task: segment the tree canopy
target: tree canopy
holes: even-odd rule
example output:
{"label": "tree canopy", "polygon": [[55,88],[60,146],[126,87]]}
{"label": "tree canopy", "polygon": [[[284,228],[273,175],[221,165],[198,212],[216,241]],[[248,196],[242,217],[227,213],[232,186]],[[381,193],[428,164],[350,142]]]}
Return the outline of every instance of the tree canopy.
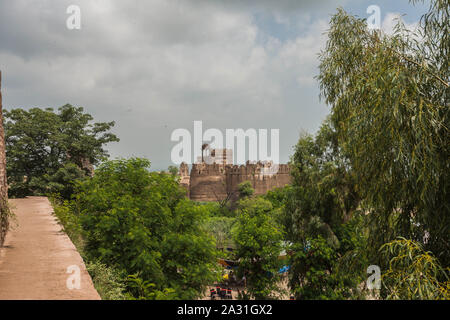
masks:
{"label": "tree canopy", "polygon": [[420,27],[417,32],[409,31],[399,22],[392,35],[388,35],[378,30],[372,31],[367,29],[365,21],[349,15],[341,9],[331,19],[326,47],[320,56],[320,73],[318,77],[322,96],[331,107],[331,122],[336,130],[337,143],[348,161],[357,182],[357,190],[363,200],[361,204],[369,212],[373,222],[370,239],[373,256],[381,245],[400,236],[424,243],[426,249],[434,252],[445,265],[450,264],[450,250],[449,235],[450,215],[449,137],[449,111],[450,91],[448,82],[450,77],[449,62],[449,1],[436,0],[431,2],[429,11],[422,17]]}
{"label": "tree canopy", "polygon": [[[203,228],[204,222],[208,215],[205,208],[185,198],[185,191],[178,183],[177,178],[173,174],[149,172],[150,162],[145,159],[133,158],[126,160],[114,160],[103,163],[92,178],[79,182],[74,202],[84,233],[86,251],[91,259],[98,259],[103,263],[113,266],[129,275],[133,275],[134,283],[151,290],[135,291],[136,298],[153,298],[164,295],[166,289],[171,289],[172,298],[192,299],[202,295],[206,284],[215,280],[216,252],[214,239]],[[146,292],[144,297],[139,296],[141,292]]]}
{"label": "tree canopy", "polygon": [[108,130],[114,126],[114,122],[92,123],[93,117],[84,111],[82,107],[75,107],[68,104],[59,108],[57,112],[50,108],[45,109],[33,108],[26,110],[18,108],[5,112],[5,132],[6,140],[8,181],[10,185],[9,192],[12,197],[55,192],[60,193],[65,197],[70,196],[72,190],[71,181],[92,173],[93,166],[98,164],[107,158],[108,154],[104,148],[107,143],[120,140]]}
{"label": "tree canopy", "polygon": [[239,262],[239,267],[238,272],[240,276],[245,276],[246,278],[248,292],[250,296],[259,299],[264,299],[272,297],[277,288],[277,281],[279,277],[278,271],[283,263],[279,259],[282,248],[283,233],[281,228],[274,217],[272,204],[267,200],[260,198],[247,198],[240,201],[238,207],[236,221],[233,231],[233,239],[236,245],[236,251],[235,255]]}
{"label": "tree canopy", "polygon": [[336,132],[329,121],[325,121],[316,136],[302,135],[297,144],[290,163],[292,178],[292,187],[285,189],[284,204],[284,213],[281,218],[287,234],[287,240],[292,243],[290,261],[289,283],[292,290],[297,299],[339,299],[351,297],[351,290],[355,293],[356,285],[363,280],[365,269],[365,255],[358,256],[357,267],[350,272],[341,272],[340,263],[345,265],[355,263],[342,258],[363,252],[365,248],[365,235],[363,231],[363,224],[364,220],[358,207],[360,199],[356,189],[356,181],[345,157],[336,143]]}

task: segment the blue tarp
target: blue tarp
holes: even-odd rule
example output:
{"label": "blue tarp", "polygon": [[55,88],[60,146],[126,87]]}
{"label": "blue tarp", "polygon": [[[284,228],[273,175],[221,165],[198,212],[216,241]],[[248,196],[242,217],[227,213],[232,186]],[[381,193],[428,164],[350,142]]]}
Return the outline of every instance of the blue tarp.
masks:
{"label": "blue tarp", "polygon": [[285,266],[281,268],[278,272],[280,274],[287,272],[290,268],[290,266]]}

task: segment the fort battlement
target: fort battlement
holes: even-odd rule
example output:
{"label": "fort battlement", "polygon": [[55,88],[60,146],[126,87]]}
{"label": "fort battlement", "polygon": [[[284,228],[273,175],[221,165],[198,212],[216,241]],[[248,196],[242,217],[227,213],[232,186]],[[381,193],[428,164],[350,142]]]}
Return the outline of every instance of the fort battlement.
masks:
{"label": "fort battlement", "polygon": [[269,162],[260,162],[252,163],[248,162],[244,165],[237,165],[217,163],[210,164],[203,162],[193,164],[190,173],[187,165],[183,163],[180,167],[181,184],[188,189],[188,194],[191,199],[197,201],[219,201],[228,197],[232,199],[236,199],[238,195],[238,185],[243,182],[248,181],[251,183],[256,195],[263,194],[274,188],[285,186],[291,182],[290,169],[287,164],[281,164],[275,165]]}

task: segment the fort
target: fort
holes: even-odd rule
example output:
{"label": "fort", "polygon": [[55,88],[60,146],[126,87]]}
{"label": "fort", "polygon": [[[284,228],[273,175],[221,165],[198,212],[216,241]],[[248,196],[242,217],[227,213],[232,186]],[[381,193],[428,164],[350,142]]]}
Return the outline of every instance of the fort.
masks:
{"label": "fort", "polygon": [[189,166],[185,163],[181,163],[179,172],[181,178],[179,183],[188,190],[188,196],[191,200],[204,202],[211,201],[221,201],[225,199],[235,200],[238,196],[238,185],[243,182],[248,181],[251,183],[256,195],[261,195],[274,188],[285,186],[291,182],[290,169],[287,164],[277,164],[277,170],[272,170],[275,165],[270,162],[263,162],[259,161],[252,164],[249,160],[245,165],[234,165],[229,162],[230,150],[211,150],[212,158],[201,159],[196,163],[192,164],[192,167],[189,173]]}

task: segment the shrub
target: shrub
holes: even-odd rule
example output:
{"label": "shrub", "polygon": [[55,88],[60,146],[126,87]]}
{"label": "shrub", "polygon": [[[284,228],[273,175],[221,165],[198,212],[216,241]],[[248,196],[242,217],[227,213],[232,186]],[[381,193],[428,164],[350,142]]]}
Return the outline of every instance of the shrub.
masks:
{"label": "shrub", "polygon": [[130,275],[136,275],[147,284],[155,284],[154,291],[174,290],[181,299],[192,299],[202,295],[206,285],[215,279],[213,271],[216,264],[216,253],[214,239],[205,231],[203,226],[208,214],[205,208],[185,198],[185,191],[178,185],[177,177],[172,174],[149,172],[150,162],[145,159],[134,158],[126,160],[122,159],[106,162],[97,169],[94,177],[79,183],[75,201],[86,241],[85,250],[90,260],[98,260],[107,265],[124,271]]}

